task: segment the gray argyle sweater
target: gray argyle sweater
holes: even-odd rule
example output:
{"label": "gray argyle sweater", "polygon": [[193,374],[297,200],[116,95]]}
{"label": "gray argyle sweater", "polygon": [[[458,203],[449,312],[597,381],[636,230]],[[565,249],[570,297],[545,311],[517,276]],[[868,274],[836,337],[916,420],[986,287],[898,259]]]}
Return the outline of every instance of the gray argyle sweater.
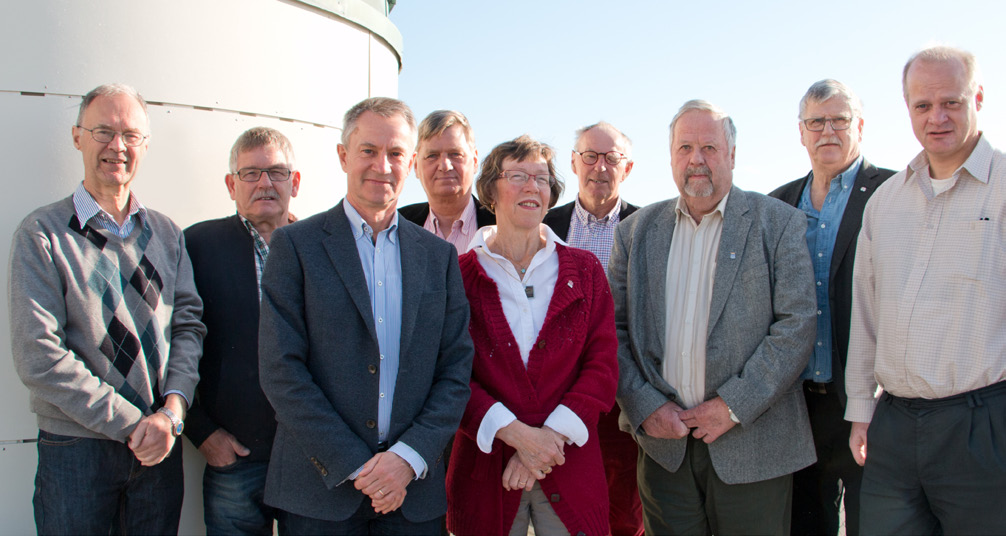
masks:
{"label": "gray argyle sweater", "polygon": [[197,294],[181,230],[168,217],[148,209],[145,224],[138,224],[124,240],[93,223],[81,225],[76,216],[72,196],[31,212],[14,232],[10,258],[8,292],[13,357],[17,373],[30,392],[31,410],[36,413],[39,428],[55,434],[125,440],[142,417],[160,406],[167,391],[179,391],[191,401],[198,378],[198,365],[205,328],[200,321],[202,302]]}

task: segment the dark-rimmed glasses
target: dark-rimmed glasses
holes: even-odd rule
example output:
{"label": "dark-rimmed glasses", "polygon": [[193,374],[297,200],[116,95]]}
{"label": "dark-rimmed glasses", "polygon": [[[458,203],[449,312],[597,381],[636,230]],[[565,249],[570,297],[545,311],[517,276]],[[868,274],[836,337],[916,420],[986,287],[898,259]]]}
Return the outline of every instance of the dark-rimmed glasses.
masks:
{"label": "dark-rimmed glasses", "polygon": [[116,134],[120,135],[124,144],[128,147],[135,147],[141,145],[148,136],[134,131],[129,131],[121,132],[110,129],[102,128],[91,129],[77,125],[78,128],[88,131],[93,139],[99,143],[110,143],[115,138]]}
{"label": "dark-rimmed glasses", "polygon": [[606,163],[612,166],[616,166],[626,157],[623,153],[616,151],[612,151],[601,153],[593,151],[587,151],[581,152],[574,150],[581,158],[584,164],[589,165],[594,165],[598,160],[599,156],[603,156]]}
{"label": "dark-rimmed glasses", "polygon": [[839,117],[831,118],[820,117],[814,118],[804,119],[803,122],[807,130],[815,132],[823,131],[827,123],[831,124],[833,130],[838,131],[850,128],[853,118],[854,117]]}
{"label": "dark-rimmed glasses", "polygon": [[269,178],[272,182],[282,182],[288,180],[292,174],[292,170],[285,168],[243,168],[234,173],[242,182],[256,182],[260,180],[262,173],[268,174]]}

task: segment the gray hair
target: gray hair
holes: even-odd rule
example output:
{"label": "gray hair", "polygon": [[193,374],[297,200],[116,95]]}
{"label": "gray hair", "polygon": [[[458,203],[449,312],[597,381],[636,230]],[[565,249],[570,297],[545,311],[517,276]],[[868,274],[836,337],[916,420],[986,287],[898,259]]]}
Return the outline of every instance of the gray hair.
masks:
{"label": "gray hair", "polygon": [[686,113],[690,111],[703,111],[711,113],[715,119],[720,120],[722,124],[728,152],[733,150],[736,138],[736,128],[730,116],[723,110],[717,106],[707,101],[699,99],[692,99],[683,104],[671,121],[669,128],[671,141],[673,142],[674,128],[678,120]]}
{"label": "gray hair", "polygon": [[467,118],[460,112],[452,110],[436,110],[423,119],[418,128],[418,132],[417,151],[420,144],[442,134],[449,128],[456,125],[460,127],[471,149],[474,151],[476,146],[473,130]]}
{"label": "gray hair", "polygon": [[632,142],[630,138],[611,124],[603,121],[598,122],[578,129],[575,133],[576,137],[574,147],[579,148],[579,143],[583,136],[589,131],[596,128],[603,128],[614,132],[621,141],[621,145],[625,155],[630,162],[631,160],[632,146]]}
{"label": "gray hair", "polygon": [[862,103],[858,96],[846,85],[834,79],[823,79],[812,84],[800,101],[798,119],[802,120],[807,119],[805,116],[808,104],[812,102],[819,103],[824,102],[834,97],[838,96],[842,98],[847,102],[852,113],[856,117],[862,117]]}
{"label": "gray hair", "polygon": [[76,122],[76,126],[81,126],[86,108],[98,97],[110,97],[120,95],[127,95],[134,98],[140,105],[144,113],[149,129],[149,116],[146,102],[136,89],[131,86],[120,83],[100,85],[90,91],[83,97],[80,105]]}
{"label": "gray hair", "polygon": [[407,121],[414,139],[416,135],[416,124],[414,116],[410,108],[403,102],[397,99],[382,97],[372,97],[359,102],[347,111],[344,117],[341,144],[348,147],[350,135],[355,131],[360,116],[369,111],[385,118],[390,118],[396,115],[400,115]]}
{"label": "gray hair", "polygon": [[292,145],[286,136],[274,129],[266,127],[254,127],[241,134],[232,146],[230,154],[229,167],[231,173],[237,173],[237,161],[240,154],[249,151],[262,147],[273,146],[279,149],[284,155],[291,169],[295,169],[295,158]]}
{"label": "gray hair", "polygon": [[902,80],[904,99],[908,103],[908,93],[907,80],[910,67],[916,61],[935,63],[954,61],[960,61],[965,70],[965,77],[968,82],[969,97],[974,96],[977,92],[980,82],[980,70],[976,57],[971,53],[962,49],[944,45],[936,45],[920,51],[911,56],[904,66]]}

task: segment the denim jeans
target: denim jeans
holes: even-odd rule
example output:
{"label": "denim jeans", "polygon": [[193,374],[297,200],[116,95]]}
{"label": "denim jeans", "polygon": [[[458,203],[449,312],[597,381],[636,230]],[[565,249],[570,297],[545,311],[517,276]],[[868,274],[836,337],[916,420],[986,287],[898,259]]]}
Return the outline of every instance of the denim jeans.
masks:
{"label": "denim jeans", "polygon": [[206,466],[203,477],[204,517],[208,536],[238,534],[271,536],[273,532],[274,509],[264,504],[263,497],[268,466],[268,461],[246,461],[239,458],[234,464],[223,467]]}
{"label": "denim jeans", "polygon": [[37,532],[44,534],[177,534],[184,490],[181,445],[176,441],[173,451],[164,461],[153,467],[143,467],[125,443],[111,440],[76,437],[54,434],[39,430],[38,461],[33,502]]}

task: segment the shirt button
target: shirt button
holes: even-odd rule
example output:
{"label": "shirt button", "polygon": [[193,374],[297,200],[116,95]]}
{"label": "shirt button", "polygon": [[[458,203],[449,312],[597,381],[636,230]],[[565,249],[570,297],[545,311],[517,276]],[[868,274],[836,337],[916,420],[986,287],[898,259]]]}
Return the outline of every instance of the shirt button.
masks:
{"label": "shirt button", "polygon": [[817,286],[822,286],[822,281],[818,281],[816,282]]}
{"label": "shirt button", "polygon": [[383,282],[382,281],[378,281],[377,284],[379,286],[383,286]]}
{"label": "shirt button", "polygon": [[820,371],[816,371],[815,374],[816,375],[821,375],[821,372]]}
{"label": "shirt button", "polygon": [[381,317],[378,318],[378,323],[383,323],[383,318]]}
{"label": "shirt button", "polygon": [[819,257],[823,257],[823,252],[820,252],[816,255]]}
{"label": "shirt button", "polygon": [[368,366],[368,370],[371,374],[375,374],[377,370],[377,367],[374,365],[370,365]]}
{"label": "shirt button", "polygon": [[384,397],[385,399],[385,395],[383,392],[379,394],[379,397],[383,399]]}
{"label": "shirt button", "polygon": [[817,310],[817,315],[821,315],[823,314],[821,310]]}
{"label": "shirt button", "polygon": [[822,341],[818,341],[816,345],[820,347],[823,346],[823,342]]}
{"label": "shirt button", "polygon": [[379,357],[382,360],[386,357],[382,354],[381,353]]}
{"label": "shirt button", "polygon": [[826,228],[826,224],[822,223],[820,227],[823,229],[824,228]]}

